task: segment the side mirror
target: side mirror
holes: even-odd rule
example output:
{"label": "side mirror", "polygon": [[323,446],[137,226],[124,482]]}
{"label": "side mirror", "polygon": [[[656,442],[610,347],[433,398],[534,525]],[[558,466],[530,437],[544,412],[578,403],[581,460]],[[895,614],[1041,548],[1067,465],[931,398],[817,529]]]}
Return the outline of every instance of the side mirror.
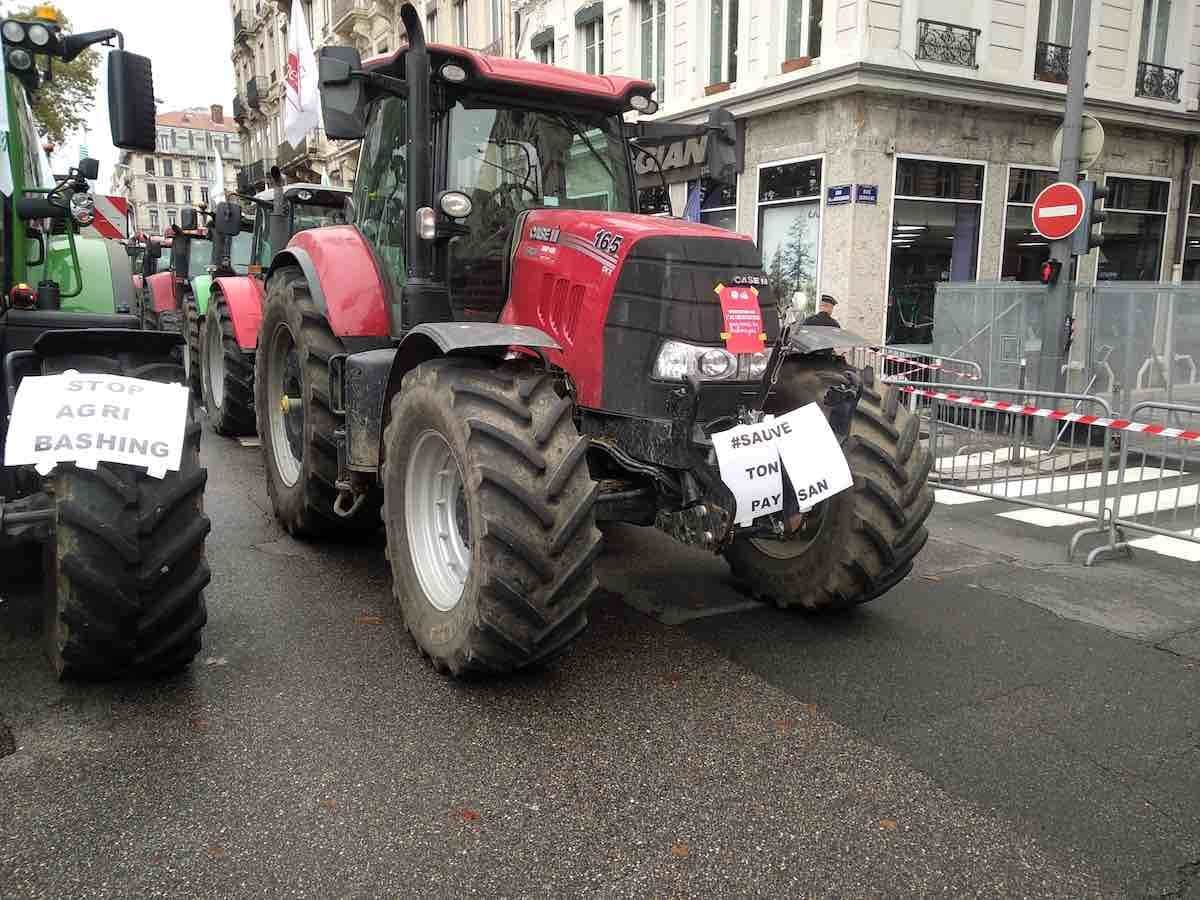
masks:
{"label": "side mirror", "polygon": [[119,148],[153,153],[156,148],[156,139],[154,89],[150,58],[115,48],[108,53],[108,96],[110,125],[113,142]]}
{"label": "side mirror", "polygon": [[339,46],[326,46],[321,48],[319,58],[319,85],[325,130],[328,137],[340,140],[357,140],[364,138],[366,127],[366,95],[364,81],[352,76],[361,70],[361,56],[355,48]]}
{"label": "side mirror", "polygon": [[88,157],[81,160],[77,167],[79,173],[81,177],[87,180],[92,181],[97,179],[99,174],[99,163],[97,159]]}
{"label": "side mirror", "polygon": [[232,237],[241,232],[241,210],[240,205],[234,202],[222,202],[217,205],[214,216],[214,229],[216,233],[226,237]]}
{"label": "side mirror", "polygon": [[728,184],[736,183],[736,177],[740,167],[737,126],[734,116],[726,109],[718,107],[710,111],[708,123],[709,138],[707,144],[706,174],[718,181]]}
{"label": "side mirror", "polygon": [[197,213],[194,207],[184,207],[180,212],[180,227],[185,231],[190,231],[195,230],[198,226],[198,220]]}
{"label": "side mirror", "polygon": [[161,258],[162,250],[161,243],[155,239],[150,239],[146,242],[145,253],[146,258],[157,260]]}

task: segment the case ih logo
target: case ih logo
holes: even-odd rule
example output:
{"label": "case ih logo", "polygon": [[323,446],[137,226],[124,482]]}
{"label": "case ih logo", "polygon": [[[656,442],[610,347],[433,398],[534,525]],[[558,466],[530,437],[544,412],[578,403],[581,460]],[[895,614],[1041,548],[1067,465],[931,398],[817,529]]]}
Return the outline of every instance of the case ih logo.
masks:
{"label": "case ih logo", "polygon": [[762,286],[770,284],[767,276],[759,274],[743,274],[732,277],[732,284],[743,285],[755,285]]}
{"label": "case ih logo", "polygon": [[529,238],[532,240],[557,243],[560,235],[560,227],[535,226],[530,227]]}

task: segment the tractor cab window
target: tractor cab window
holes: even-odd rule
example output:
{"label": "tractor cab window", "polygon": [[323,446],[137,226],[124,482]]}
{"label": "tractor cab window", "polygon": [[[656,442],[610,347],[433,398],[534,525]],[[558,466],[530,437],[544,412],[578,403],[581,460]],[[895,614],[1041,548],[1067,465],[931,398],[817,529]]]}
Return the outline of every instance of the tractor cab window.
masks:
{"label": "tractor cab window", "polygon": [[531,208],[633,211],[633,200],[627,153],[622,134],[622,119],[614,115],[492,105],[459,100],[449,112],[446,188],[466,193],[473,201],[472,211],[465,223],[470,232],[451,243],[450,289],[455,318],[491,321],[497,319],[506,299],[506,263],[516,215]]}
{"label": "tractor cab window", "polygon": [[253,239],[254,245],[253,260],[265,270],[270,266],[273,257],[274,251],[270,244],[270,204],[259,207],[256,211]]}
{"label": "tractor cab window", "polygon": [[203,275],[208,274],[208,267],[212,262],[212,242],[205,239],[193,238],[189,243],[188,266],[188,279]]}
{"label": "tractor cab window", "polygon": [[293,208],[292,226],[291,230],[293,234],[309,229],[341,224],[346,224],[346,217],[343,207],[334,208],[309,204],[295,204]]}
{"label": "tractor cab window", "polygon": [[405,256],[406,224],[405,220],[407,168],[406,102],[402,97],[384,97],[374,104],[361,148],[353,195],[355,223],[382,259],[394,286],[399,289],[406,281]]}
{"label": "tractor cab window", "polygon": [[247,274],[251,257],[254,234],[244,231],[233,237],[230,249],[230,260],[233,270],[239,274]]}

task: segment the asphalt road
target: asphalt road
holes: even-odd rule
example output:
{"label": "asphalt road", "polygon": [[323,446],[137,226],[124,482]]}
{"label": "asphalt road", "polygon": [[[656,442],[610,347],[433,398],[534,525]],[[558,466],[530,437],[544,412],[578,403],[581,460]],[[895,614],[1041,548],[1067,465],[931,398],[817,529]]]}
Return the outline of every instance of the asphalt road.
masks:
{"label": "asphalt road", "polygon": [[1200,895],[1200,570],[1177,561],[1116,563],[1084,572],[1044,540],[939,507],[918,572],[887,597],[849,616],[819,619],[755,607],[730,584],[724,564],[639,528],[611,528],[591,630],[551,669],[495,683],[456,685],[431,672],[408,640],[391,602],[381,539],[361,546],[312,546],[284,537],[270,515],[258,452],[208,435],[211,586],[205,650],[189,672],[162,684],[60,685],[39,652],[36,598],[5,581],[0,609],[0,715],[14,739],[9,755],[0,736],[0,896],[30,896],[793,895],[797,894]]}

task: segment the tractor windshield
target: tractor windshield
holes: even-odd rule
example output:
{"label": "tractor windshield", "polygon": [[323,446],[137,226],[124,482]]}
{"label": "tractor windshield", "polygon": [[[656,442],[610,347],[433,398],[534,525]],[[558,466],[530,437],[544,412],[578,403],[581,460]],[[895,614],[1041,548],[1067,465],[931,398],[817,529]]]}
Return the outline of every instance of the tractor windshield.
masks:
{"label": "tractor windshield", "polygon": [[343,206],[332,207],[298,203],[293,205],[292,234],[308,229],[322,227],[327,225],[346,224],[346,218]]}
{"label": "tractor windshield", "polygon": [[449,115],[449,145],[446,189],[462,191],[472,198],[477,215],[510,219],[515,211],[539,207],[633,211],[631,181],[620,116],[597,113],[580,113],[563,110],[538,110],[458,101]]}
{"label": "tractor windshield", "polygon": [[188,269],[187,277],[190,279],[200,275],[208,275],[208,267],[212,262],[212,242],[206,239],[194,238],[189,242]]}
{"label": "tractor windshield", "polygon": [[243,231],[232,238],[230,249],[230,263],[235,272],[242,275],[247,274],[252,254],[253,232]]}

